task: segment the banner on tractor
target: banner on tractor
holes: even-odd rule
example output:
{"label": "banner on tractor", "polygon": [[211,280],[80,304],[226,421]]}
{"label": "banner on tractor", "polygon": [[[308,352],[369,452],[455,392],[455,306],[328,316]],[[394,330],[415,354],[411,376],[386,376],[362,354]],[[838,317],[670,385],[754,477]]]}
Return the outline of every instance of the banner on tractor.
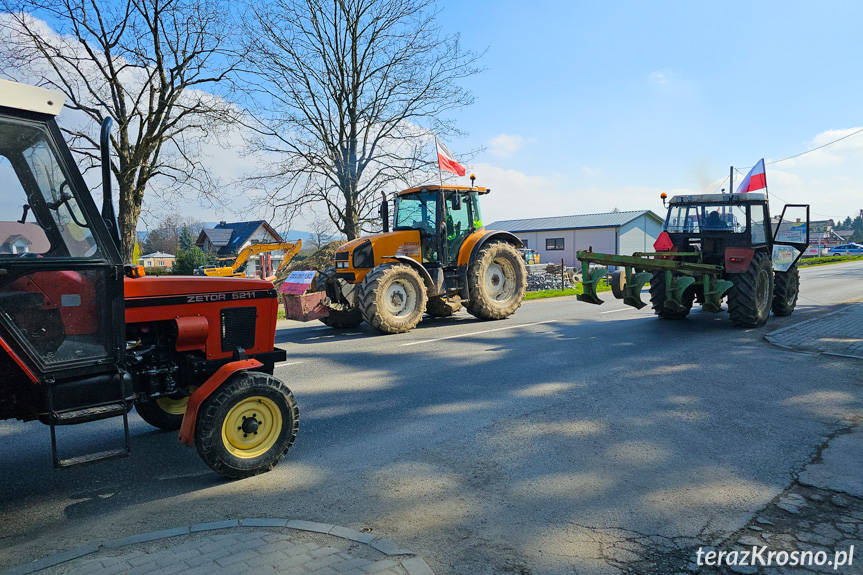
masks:
{"label": "banner on tractor", "polygon": [[295,271],[291,273],[279,289],[279,293],[293,295],[301,295],[305,293],[314,279],[317,272],[313,270],[308,271]]}

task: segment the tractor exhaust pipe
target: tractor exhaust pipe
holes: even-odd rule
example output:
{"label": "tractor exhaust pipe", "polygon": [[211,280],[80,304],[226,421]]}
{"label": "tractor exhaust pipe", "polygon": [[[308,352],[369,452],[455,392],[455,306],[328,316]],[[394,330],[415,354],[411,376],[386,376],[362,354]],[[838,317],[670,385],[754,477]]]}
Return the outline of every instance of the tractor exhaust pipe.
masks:
{"label": "tractor exhaust pipe", "polygon": [[119,251],[121,251],[121,245],[116,217],[113,206],[111,190],[110,145],[110,132],[112,125],[112,118],[106,117],[101,124],[100,143],[102,170],[103,203],[101,215],[109,231],[110,236]]}
{"label": "tractor exhaust pipe", "polygon": [[388,233],[389,231],[390,219],[389,214],[388,203],[386,193],[382,190],[382,203],[379,211],[382,222],[383,233]]}

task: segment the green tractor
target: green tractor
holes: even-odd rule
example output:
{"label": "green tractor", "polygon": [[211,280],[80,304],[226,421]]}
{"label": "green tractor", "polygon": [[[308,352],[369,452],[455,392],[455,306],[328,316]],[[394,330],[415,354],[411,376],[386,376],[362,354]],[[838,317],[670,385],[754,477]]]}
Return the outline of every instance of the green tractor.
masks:
{"label": "green tractor", "polygon": [[732,324],[744,327],[756,327],[765,324],[771,311],[778,316],[789,316],[796,306],[799,290],[799,272],[796,264],[809,244],[809,205],[787,204],[778,220],[771,219],[767,196],[761,193],[735,193],[675,196],[668,202],[665,193],[661,196],[668,209],[663,231],[654,244],[655,252],[627,256],[579,251],[577,255],[583,266],[584,292],[578,300],[601,305],[596,290],[597,282],[609,272],[607,267],[591,268],[590,263],[616,267],[611,279],[612,291],[615,297],[636,308],[647,306],[641,299],[642,288],[649,282],[650,302],[656,315],[663,319],[678,320],[686,318],[695,302],[700,303],[704,311],[723,312],[722,301],[725,297]]}

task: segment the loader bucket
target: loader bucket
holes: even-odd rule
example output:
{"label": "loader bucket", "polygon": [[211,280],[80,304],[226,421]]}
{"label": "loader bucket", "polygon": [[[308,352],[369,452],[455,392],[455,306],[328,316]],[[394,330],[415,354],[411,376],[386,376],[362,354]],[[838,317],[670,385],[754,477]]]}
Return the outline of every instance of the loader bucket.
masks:
{"label": "loader bucket", "polygon": [[596,287],[599,280],[608,273],[607,268],[603,267],[596,268],[591,271],[588,262],[582,262],[582,278],[583,293],[576,296],[578,301],[600,305],[604,303],[597,295]]}

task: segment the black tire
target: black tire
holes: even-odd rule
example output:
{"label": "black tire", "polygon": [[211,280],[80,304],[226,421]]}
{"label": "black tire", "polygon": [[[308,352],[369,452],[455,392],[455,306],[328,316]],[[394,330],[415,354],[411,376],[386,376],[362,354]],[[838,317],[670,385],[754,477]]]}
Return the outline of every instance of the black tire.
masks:
{"label": "black tire", "polygon": [[436,296],[428,299],[426,307],[426,313],[432,317],[442,318],[445,317],[450,317],[462,309],[462,304],[459,302],[450,302],[441,296]]}
{"label": "black tire", "polygon": [[[359,309],[355,308],[347,310],[337,310],[330,308],[327,316],[319,318],[321,322],[330,327],[337,329],[351,329],[360,325],[364,321]],[[336,272],[336,267],[329,267],[320,272],[315,276],[314,283],[312,287],[313,291],[324,291],[326,282],[335,278]]]}
{"label": "black tire", "polygon": [[152,398],[146,401],[135,404],[135,409],[143,420],[154,427],[167,431],[177,431],[180,429],[188,402],[188,396],[184,395],[177,395],[173,396],[160,398]]}
{"label": "black tire", "polygon": [[673,310],[664,306],[667,296],[665,271],[657,271],[652,274],[649,291],[651,304],[654,312],[660,319],[673,320],[680,320],[685,318],[690,312],[695,298],[695,294],[694,290],[690,289],[685,290],[682,298],[683,310]]}
{"label": "black tire", "polygon": [[611,289],[613,296],[617,299],[624,299],[624,289],[626,281],[625,269],[619,269],[612,272],[611,285]]}
{"label": "black tire", "polygon": [[426,310],[427,296],[426,286],[417,271],[405,264],[384,264],[375,268],[365,276],[359,290],[359,308],[365,321],[376,330],[386,334],[404,333],[414,328],[422,318]]}
{"label": "black tire", "polygon": [[770,257],[765,252],[757,252],[754,256],[747,271],[739,274],[728,274],[728,279],[732,281],[733,287],[728,290],[728,312],[734,325],[742,327],[757,327],[763,325],[768,319],[773,301],[774,283]]}
{"label": "black tire", "polygon": [[[240,372],[223,384],[203,402],[195,425],[195,444],[201,458],[213,470],[230,479],[241,479],[269,471],[284,457],[296,438],[299,422],[299,409],[291,391],[277,378],[260,372]],[[246,428],[246,420],[253,420],[258,429]]]}
{"label": "black tire", "polygon": [[796,306],[799,293],[799,270],[796,265],[785,272],[776,272],[774,275],[774,291],[772,305],[772,310],[775,315],[780,316],[787,316],[791,315]]}
{"label": "black tire", "polygon": [[467,311],[479,319],[494,320],[507,318],[519,308],[525,296],[527,276],[524,260],[513,245],[503,242],[492,242],[482,247],[468,268],[467,279],[470,298],[466,306]]}

